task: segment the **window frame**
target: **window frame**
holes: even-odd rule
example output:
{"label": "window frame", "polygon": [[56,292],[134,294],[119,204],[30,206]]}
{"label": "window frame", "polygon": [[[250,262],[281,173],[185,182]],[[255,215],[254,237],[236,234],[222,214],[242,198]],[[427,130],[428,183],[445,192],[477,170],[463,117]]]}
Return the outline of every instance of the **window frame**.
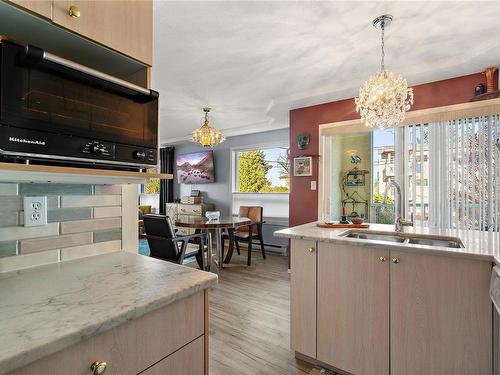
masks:
{"label": "window frame", "polygon": [[230,172],[231,176],[231,194],[241,194],[266,195],[280,194],[283,195],[289,195],[291,191],[285,192],[238,192],[238,172],[237,153],[242,152],[256,150],[268,149],[277,148],[284,148],[289,149],[289,145],[288,141],[280,141],[278,142],[272,142],[255,144],[242,146],[232,147],[230,148],[231,156],[231,168]]}

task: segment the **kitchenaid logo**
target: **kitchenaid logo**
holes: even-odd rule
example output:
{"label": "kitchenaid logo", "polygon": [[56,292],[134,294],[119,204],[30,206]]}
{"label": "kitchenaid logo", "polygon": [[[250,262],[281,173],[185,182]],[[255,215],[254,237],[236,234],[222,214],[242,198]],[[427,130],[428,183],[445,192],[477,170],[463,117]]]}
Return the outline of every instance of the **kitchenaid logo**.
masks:
{"label": "kitchenaid logo", "polygon": [[13,137],[9,137],[9,141],[12,142],[22,143],[29,144],[41,145],[45,145],[46,143],[45,141],[33,140],[26,139],[22,138]]}

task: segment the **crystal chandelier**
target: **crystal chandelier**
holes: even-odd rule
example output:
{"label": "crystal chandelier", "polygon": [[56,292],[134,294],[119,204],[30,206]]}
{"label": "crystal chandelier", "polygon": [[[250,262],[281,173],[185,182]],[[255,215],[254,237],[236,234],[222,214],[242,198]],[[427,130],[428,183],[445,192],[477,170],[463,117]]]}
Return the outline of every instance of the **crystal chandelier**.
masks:
{"label": "crystal chandelier", "polygon": [[203,125],[192,133],[192,141],[201,145],[204,147],[213,147],[225,141],[225,137],[219,130],[209,126],[208,113],[210,112],[210,108],[206,107],[202,109],[205,112]]}
{"label": "crystal chandelier", "polygon": [[406,79],[389,71],[385,70],[384,61],[385,56],[384,45],[384,35],[385,27],[389,25],[393,18],[391,15],[383,15],[376,18],[373,22],[373,26],[381,29],[381,70],[377,73],[369,78],[359,90],[359,96],[355,98],[356,111],[360,113],[361,119],[367,127],[374,127],[382,129],[394,127],[401,123],[405,117],[405,112],[409,110],[414,101],[413,92],[412,88],[408,88]]}

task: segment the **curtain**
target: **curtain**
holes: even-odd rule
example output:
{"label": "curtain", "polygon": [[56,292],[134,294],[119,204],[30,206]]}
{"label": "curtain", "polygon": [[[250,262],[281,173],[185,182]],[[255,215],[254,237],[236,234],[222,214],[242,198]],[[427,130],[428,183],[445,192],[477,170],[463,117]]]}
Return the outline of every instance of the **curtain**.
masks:
{"label": "curtain", "polygon": [[[160,195],[159,206],[160,214],[166,214],[166,203],[174,202],[173,179],[167,180],[160,180]],[[173,174],[174,170],[174,147],[166,147],[160,149],[160,172]]]}
{"label": "curtain", "polygon": [[429,124],[429,225],[434,227],[496,232],[500,232],[500,145],[500,115],[492,115],[433,123]]}

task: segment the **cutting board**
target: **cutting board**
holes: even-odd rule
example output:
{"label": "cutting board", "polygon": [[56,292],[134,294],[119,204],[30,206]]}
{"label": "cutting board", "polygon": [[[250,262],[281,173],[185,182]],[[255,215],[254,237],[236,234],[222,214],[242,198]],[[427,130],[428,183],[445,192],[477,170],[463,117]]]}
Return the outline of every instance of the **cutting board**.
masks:
{"label": "cutting board", "polygon": [[368,228],[369,226],[370,225],[366,223],[356,224],[351,223],[347,224],[343,224],[336,222],[338,223],[317,223],[317,226],[323,228]]}

